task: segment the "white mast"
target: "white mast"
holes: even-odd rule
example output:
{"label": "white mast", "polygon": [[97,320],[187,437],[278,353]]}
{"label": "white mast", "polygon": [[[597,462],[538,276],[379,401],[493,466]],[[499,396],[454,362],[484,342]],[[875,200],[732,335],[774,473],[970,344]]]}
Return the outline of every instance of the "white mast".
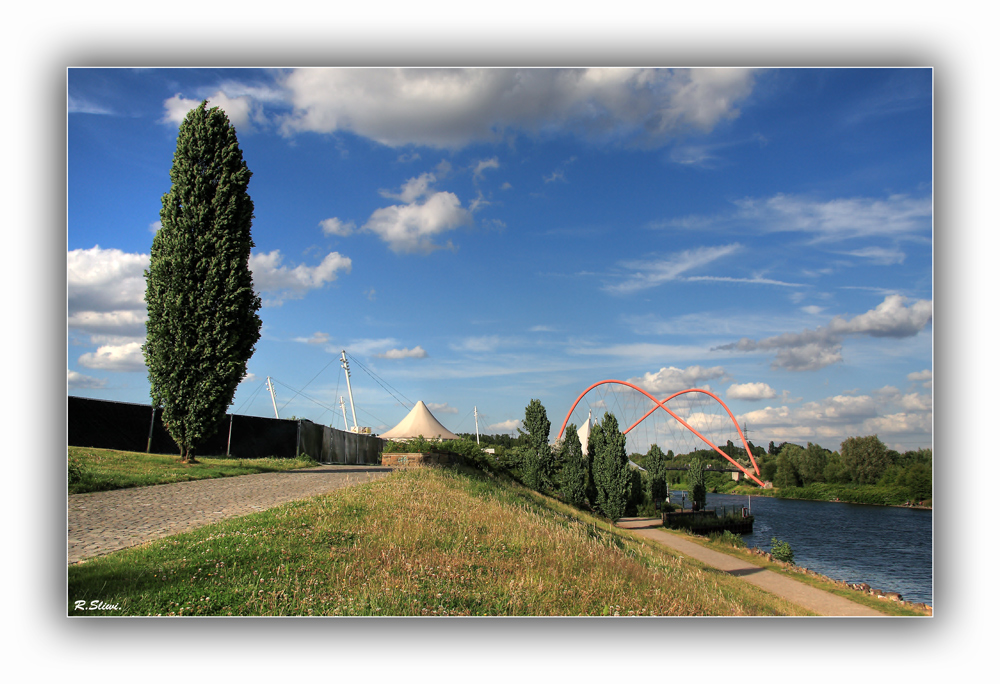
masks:
{"label": "white mast", "polygon": [[342,350],[342,367],[345,371],[350,401],[352,409],[352,415],[354,426],[354,432],[357,432],[358,427],[354,402],[350,381],[350,374],[348,362],[346,358],[346,350]]}
{"label": "white mast", "polygon": [[345,424],[345,431],[349,430],[348,422],[346,414],[346,410],[344,400],[344,399],[341,395],[339,401],[342,411]]}
{"label": "white mast", "polygon": [[474,406],[475,424],[476,428],[477,444],[478,446],[480,443],[479,437],[478,418],[478,413],[477,408],[478,407]]}
{"label": "white mast", "polygon": [[276,419],[279,418],[278,411],[276,407],[275,394],[271,379],[268,375],[267,377],[267,387],[271,396],[272,400],[272,405],[274,409]]}

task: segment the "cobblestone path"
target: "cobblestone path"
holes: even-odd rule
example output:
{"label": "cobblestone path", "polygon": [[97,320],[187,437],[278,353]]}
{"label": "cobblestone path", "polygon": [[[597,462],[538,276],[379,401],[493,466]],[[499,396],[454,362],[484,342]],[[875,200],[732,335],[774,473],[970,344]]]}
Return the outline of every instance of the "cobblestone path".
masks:
{"label": "cobblestone path", "polygon": [[328,465],[298,470],[211,479],[93,493],[70,495],[68,506],[68,563],[74,563],[89,558],[186,531],[231,517],[257,512],[291,501],[324,494],[339,488],[387,476],[393,469],[376,466],[334,466]]}

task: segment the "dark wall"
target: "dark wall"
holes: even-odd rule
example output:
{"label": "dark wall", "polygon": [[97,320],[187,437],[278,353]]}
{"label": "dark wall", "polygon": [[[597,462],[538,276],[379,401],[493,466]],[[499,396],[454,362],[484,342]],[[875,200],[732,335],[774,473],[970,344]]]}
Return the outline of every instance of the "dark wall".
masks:
{"label": "dark wall", "polygon": [[[253,458],[266,457],[293,458],[301,452],[322,463],[376,465],[380,463],[383,441],[377,437],[346,432],[304,420],[287,420],[253,416],[227,414],[220,422],[214,435],[196,449],[196,455],[220,456],[227,453],[234,458]],[[150,453],[179,454],[179,449],[162,424],[161,412],[157,411],[154,419],[151,405],[110,401],[68,396],[68,445],[142,452],[146,452],[151,420],[153,418],[153,434]]]}

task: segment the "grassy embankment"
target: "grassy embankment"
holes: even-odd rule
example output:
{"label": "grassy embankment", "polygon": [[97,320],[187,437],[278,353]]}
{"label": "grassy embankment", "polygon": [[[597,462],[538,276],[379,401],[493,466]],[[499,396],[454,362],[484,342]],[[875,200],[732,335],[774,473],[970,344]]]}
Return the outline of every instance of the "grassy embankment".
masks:
{"label": "grassy embankment", "polygon": [[[372,482],[227,521],[69,566],[69,615],[804,615],[805,610],[726,573],[711,569],[624,530],[507,481],[472,471],[415,468]],[[86,611],[76,609],[76,601],[100,601],[118,609]]]}
{"label": "grassy embankment", "polygon": [[289,470],[316,465],[313,461],[306,459],[238,459],[199,455],[197,464],[181,464],[177,455],[152,454],[70,446],[68,450],[68,494],[74,494],[188,481],[193,480]]}

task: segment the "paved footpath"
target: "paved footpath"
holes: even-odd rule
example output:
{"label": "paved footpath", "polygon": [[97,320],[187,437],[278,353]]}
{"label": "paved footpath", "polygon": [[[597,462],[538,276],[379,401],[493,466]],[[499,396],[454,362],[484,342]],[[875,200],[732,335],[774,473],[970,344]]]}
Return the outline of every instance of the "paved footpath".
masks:
{"label": "paved footpath", "polygon": [[660,520],[653,518],[625,518],[618,521],[617,526],[628,529],[650,539],[670,547],[709,566],[722,570],[820,615],[827,616],[872,616],[887,617],[883,613],[836,595],[821,590],[729,555],[711,550],[677,535],[663,531]]}
{"label": "paved footpath", "polygon": [[68,496],[68,562],[72,563],[157,539],[187,531],[231,517],[257,512],[291,501],[323,494],[344,487],[387,476],[393,469],[379,466],[339,466],[327,465],[297,470],[211,479],[74,495]]}

